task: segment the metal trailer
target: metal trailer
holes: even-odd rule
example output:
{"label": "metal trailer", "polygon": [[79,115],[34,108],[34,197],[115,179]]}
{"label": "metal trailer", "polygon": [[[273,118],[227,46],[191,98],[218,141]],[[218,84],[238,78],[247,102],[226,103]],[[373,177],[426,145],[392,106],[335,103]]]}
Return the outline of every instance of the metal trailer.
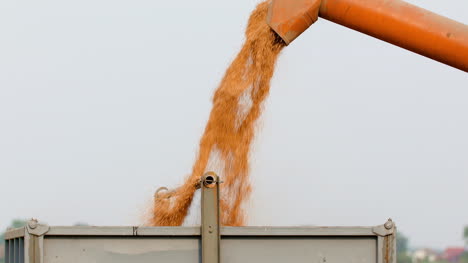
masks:
{"label": "metal trailer", "polygon": [[6,263],[64,263],[121,262],[144,263],[156,262],[213,263],[221,262],[226,263],[264,262],[275,263],[309,262],[320,263],[396,263],[396,227],[390,219],[385,224],[372,227],[219,227],[218,182],[216,175],[206,175],[200,185],[202,189],[202,227],[145,227],[133,226],[111,227],[79,226],[51,226],[39,224],[34,220],[29,221],[26,227],[8,230],[5,235],[6,244],[5,249]]}
{"label": "metal trailer", "polygon": [[[6,263],[57,263],[126,262],[139,263],[170,262],[201,263],[201,232],[199,227],[94,227],[82,226],[68,227],[37,225],[32,224],[26,227],[10,230],[5,234],[6,244]],[[352,262],[359,263],[396,263],[395,250],[395,228],[387,229],[382,225],[374,227],[221,227],[220,259],[223,263],[266,262],[272,263],[299,262],[330,263]]]}

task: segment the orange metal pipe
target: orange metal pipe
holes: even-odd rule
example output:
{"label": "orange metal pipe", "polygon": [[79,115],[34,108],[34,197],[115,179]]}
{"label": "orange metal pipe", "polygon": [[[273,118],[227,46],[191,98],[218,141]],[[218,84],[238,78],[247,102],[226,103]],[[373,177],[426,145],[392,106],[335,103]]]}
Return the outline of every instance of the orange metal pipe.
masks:
{"label": "orange metal pipe", "polygon": [[288,44],[292,41],[316,21],[318,16],[339,24],[401,47],[467,72],[468,72],[468,26],[458,22],[405,2],[401,0],[272,0],[269,11],[267,22],[276,33]]}
{"label": "orange metal pipe", "polygon": [[468,72],[468,26],[458,22],[423,9],[400,0],[322,0],[319,12],[319,16],[326,19],[409,50],[459,69]]}

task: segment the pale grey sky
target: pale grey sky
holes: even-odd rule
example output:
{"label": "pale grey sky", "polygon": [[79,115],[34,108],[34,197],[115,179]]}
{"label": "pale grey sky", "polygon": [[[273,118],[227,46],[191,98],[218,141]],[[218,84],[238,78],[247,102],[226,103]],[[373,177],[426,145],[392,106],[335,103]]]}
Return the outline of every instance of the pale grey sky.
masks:
{"label": "pale grey sky", "polygon": [[[0,193],[0,228],[5,228],[12,219],[36,217],[50,224],[69,225],[79,221],[97,225],[139,224],[139,217],[158,186],[175,187],[190,171],[200,137],[211,107],[210,98],[227,66],[240,48],[246,21],[257,0],[226,1],[212,0],[191,1],[107,0],[62,1],[2,0],[0,4],[0,170],[2,189]],[[468,223],[468,102],[468,74],[326,21],[321,20],[285,49],[280,58],[252,155],[254,191],[249,211],[251,225],[377,225],[392,217],[414,246],[442,247],[462,244],[462,226]],[[468,24],[468,2],[464,0],[412,0],[410,2]]]}

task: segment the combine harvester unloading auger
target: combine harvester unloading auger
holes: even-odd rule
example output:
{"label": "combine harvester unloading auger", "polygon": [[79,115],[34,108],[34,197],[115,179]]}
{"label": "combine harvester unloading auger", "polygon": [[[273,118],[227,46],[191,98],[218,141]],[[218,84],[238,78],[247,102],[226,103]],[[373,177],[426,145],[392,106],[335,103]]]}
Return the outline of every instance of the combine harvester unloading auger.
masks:
{"label": "combine harvester unloading auger", "polygon": [[459,69],[468,72],[468,26],[437,14],[400,0],[273,0],[270,5],[267,22],[274,31],[288,44],[292,42],[320,17],[379,39]]}
{"label": "combine harvester unloading auger", "polygon": [[[210,171],[194,181],[201,192],[201,227],[142,227],[138,226],[104,227],[75,226],[71,227],[48,226],[31,219],[24,228],[10,229],[5,234],[5,263],[63,263],[72,262],[79,263],[100,262],[104,263],[133,262],[148,263],[152,262],[215,263],[267,262],[271,263],[296,262],[326,262],[331,263],[354,262],[379,263],[396,263],[396,227],[391,219],[381,225],[366,227],[222,227],[220,221],[220,179],[216,173]],[[462,70],[468,73],[468,26],[430,12],[399,0],[274,0],[270,3],[266,22],[288,45],[320,17],[359,31]],[[285,45],[269,28],[261,19],[260,30],[282,47]],[[263,6],[263,17],[268,9]]]}

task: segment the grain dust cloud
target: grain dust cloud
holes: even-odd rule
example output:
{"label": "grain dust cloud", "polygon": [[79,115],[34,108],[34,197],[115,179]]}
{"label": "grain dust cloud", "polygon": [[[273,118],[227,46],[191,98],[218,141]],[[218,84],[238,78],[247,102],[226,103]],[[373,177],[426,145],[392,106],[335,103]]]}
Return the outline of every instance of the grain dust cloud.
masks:
{"label": "grain dust cloud", "polygon": [[160,193],[155,197],[152,214],[148,224],[152,226],[179,226],[183,223],[193,199],[197,184],[204,173],[208,171],[213,171],[217,173],[223,182],[220,186],[221,198],[220,202],[221,224],[228,226],[244,226],[246,218],[243,209],[243,205],[248,198],[251,191],[251,186],[249,180],[249,151],[256,131],[255,123],[261,113],[262,103],[268,95],[270,87],[270,81],[274,71],[274,67],[278,56],[285,44],[270,28],[266,22],[268,2],[264,2],[259,4],[250,16],[245,34],[246,40],[238,54],[227,70],[213,97],[213,105],[210,116],[199,145],[199,150],[190,175],[181,186],[173,190]]}

